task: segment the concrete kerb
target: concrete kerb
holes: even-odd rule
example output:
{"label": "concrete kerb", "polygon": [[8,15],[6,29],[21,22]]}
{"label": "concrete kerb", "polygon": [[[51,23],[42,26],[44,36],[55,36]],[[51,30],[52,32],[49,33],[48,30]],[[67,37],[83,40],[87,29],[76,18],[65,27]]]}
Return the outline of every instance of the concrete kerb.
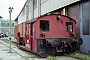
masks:
{"label": "concrete kerb", "polygon": [[[16,53],[22,57],[26,60],[30,60],[29,59],[19,53],[12,48],[10,49],[12,50]],[[0,40],[0,42],[4,45],[9,48],[9,44]],[[12,46],[13,46],[13,45],[12,44]]]}

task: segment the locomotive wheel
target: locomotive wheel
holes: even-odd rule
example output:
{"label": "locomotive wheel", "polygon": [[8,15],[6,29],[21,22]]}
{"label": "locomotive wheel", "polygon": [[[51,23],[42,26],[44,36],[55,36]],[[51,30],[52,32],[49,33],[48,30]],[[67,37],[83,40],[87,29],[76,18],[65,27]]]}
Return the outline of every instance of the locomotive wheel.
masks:
{"label": "locomotive wheel", "polygon": [[18,42],[17,45],[18,48],[20,46]]}
{"label": "locomotive wheel", "polygon": [[47,57],[49,54],[43,53],[38,53],[39,56],[43,58]]}
{"label": "locomotive wheel", "polygon": [[82,38],[78,38],[78,45],[82,45],[83,41]]}

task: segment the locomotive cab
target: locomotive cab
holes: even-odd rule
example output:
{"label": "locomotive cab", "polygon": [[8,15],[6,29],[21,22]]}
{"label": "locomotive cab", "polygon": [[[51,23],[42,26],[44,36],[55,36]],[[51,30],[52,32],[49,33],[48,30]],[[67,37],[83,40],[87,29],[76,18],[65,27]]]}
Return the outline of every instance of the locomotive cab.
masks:
{"label": "locomotive cab", "polygon": [[[39,19],[38,20],[39,26],[37,30],[39,33],[37,34],[41,36],[37,36],[36,34],[37,38],[37,42],[38,50],[37,50],[41,56],[50,54],[54,54],[63,53],[61,52],[66,53],[64,52],[68,53],[73,52],[76,50],[77,46],[80,46],[82,43],[82,39],[76,39],[76,21],[71,18],[70,18],[66,16],[61,15],[60,19],[57,19],[57,15],[49,15],[51,16],[42,17]],[[80,43],[81,44],[78,43],[79,41]]]}

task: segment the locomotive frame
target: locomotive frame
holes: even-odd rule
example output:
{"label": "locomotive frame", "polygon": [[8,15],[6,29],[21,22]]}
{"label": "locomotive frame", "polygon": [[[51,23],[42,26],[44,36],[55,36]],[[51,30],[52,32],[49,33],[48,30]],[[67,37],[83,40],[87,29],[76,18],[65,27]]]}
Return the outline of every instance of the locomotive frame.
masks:
{"label": "locomotive frame", "polygon": [[23,49],[23,47],[27,50],[37,54],[41,56],[41,57],[45,57],[49,55],[54,55],[60,53],[66,53],[75,52],[76,48],[82,44],[83,42],[81,38],[76,38],[76,21],[73,19],[69,17],[62,15],[54,14],[52,14],[48,15],[42,16],[36,19],[27,21],[25,23],[25,32],[24,36],[19,35],[21,34],[19,30],[17,33],[17,45],[18,47],[22,47]]}

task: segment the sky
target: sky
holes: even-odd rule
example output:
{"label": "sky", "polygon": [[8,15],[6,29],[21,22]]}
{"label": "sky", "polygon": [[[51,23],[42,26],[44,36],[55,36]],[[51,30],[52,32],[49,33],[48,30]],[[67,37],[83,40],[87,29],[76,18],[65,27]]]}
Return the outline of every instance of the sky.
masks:
{"label": "sky", "polygon": [[11,20],[15,20],[17,16],[18,16],[24,5],[26,1],[27,0],[0,0],[0,16],[2,16],[4,20],[5,19],[9,19],[9,9],[7,8],[11,7],[15,8],[12,10],[11,16]]}

